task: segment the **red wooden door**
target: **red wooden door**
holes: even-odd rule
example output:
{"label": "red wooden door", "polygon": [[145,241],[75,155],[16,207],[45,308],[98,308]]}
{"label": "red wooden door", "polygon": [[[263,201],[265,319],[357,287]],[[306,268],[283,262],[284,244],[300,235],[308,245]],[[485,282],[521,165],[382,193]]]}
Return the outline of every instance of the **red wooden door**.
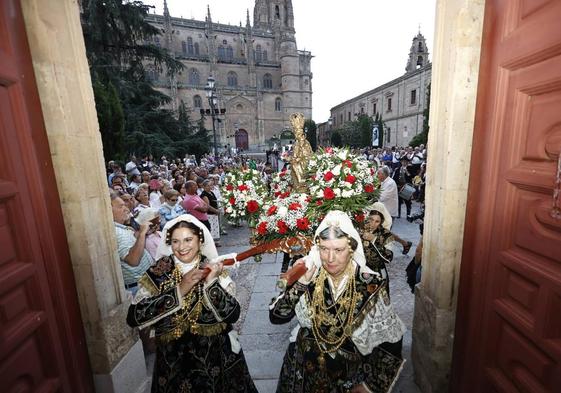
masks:
{"label": "red wooden door", "polygon": [[248,134],[246,130],[244,129],[239,129],[235,134],[236,149],[242,149],[245,151],[249,150],[248,149]]}
{"label": "red wooden door", "polygon": [[93,390],[85,340],[82,327],[56,184],[30,57],[19,1],[15,0],[0,1],[0,391],[13,393],[34,392],[88,392]]}
{"label": "red wooden door", "polygon": [[452,392],[561,392],[561,219],[552,216],[555,182],[561,144],[561,0],[487,0],[486,5],[474,140],[456,325],[452,382]]}

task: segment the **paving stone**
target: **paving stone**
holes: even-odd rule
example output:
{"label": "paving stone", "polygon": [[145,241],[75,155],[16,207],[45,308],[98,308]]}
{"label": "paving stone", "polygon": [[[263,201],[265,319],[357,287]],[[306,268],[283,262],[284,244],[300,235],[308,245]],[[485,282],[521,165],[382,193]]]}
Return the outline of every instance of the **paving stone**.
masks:
{"label": "paving stone", "polygon": [[252,296],[250,301],[248,310],[268,310],[272,299],[277,297],[280,292],[278,291],[273,291],[269,292],[263,292],[258,294],[256,293]]}
{"label": "paving stone", "polygon": [[264,292],[269,293],[276,290],[276,285],[278,280],[278,276],[266,276],[258,275],[255,284],[253,288],[253,293],[256,295]]}
{"label": "paving stone", "polygon": [[261,393],[276,393],[277,381],[278,383],[277,378],[273,378],[275,379],[259,380],[254,380],[257,390]]}
{"label": "paving stone", "polygon": [[248,353],[244,353],[252,378],[257,379],[278,379],[280,372],[285,351],[265,350],[256,350]]}

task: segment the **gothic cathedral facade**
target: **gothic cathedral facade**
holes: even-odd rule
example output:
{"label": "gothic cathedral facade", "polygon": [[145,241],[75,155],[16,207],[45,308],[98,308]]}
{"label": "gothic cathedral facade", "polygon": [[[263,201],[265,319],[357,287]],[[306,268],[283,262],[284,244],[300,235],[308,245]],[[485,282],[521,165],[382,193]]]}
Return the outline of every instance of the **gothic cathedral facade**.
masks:
{"label": "gothic cathedral facade", "polygon": [[[162,31],[162,36],[155,38],[155,44],[167,47],[185,66],[184,70],[173,78],[152,72],[151,77],[156,87],[171,98],[171,108],[175,110],[182,101],[190,111],[192,120],[200,119],[200,110],[210,108],[205,93],[207,78],[211,75],[216,81],[216,93],[218,97],[218,108],[227,110],[215,124],[218,150],[222,151],[229,147],[236,147],[245,151],[260,152],[268,149],[273,138],[280,138],[282,133],[290,129],[289,116],[295,112],[301,112],[308,120],[312,115],[312,74],[310,66],[312,56],[310,52],[298,50],[295,36],[293,8],[291,0],[255,0],[252,26],[248,10],[245,27],[213,23],[210,8],[205,21],[172,17],[164,0],[164,15],[148,15],[147,20]],[[212,122],[207,115],[206,128],[212,130]]]}

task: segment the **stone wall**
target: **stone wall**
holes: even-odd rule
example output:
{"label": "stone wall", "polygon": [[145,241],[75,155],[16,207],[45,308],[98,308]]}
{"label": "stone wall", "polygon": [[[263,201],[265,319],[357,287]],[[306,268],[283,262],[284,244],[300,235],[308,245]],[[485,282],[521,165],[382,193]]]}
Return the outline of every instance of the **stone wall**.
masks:
{"label": "stone wall", "polygon": [[462,249],[465,213],[471,154],[485,0],[438,0],[437,7],[431,95],[430,128],[428,145],[429,157],[427,168],[427,179],[422,282],[416,287],[412,355],[417,383],[423,392],[448,392],[454,335],[457,296]]}
{"label": "stone wall", "polygon": [[[74,0],[45,1],[41,0],[22,0],[21,2],[41,105],[60,197],[68,242],[94,379],[99,390],[106,392],[119,391],[125,385],[130,392],[137,391],[147,379],[142,350],[138,351],[138,336],[124,324],[129,301],[126,297],[116,249],[115,235],[104,168],[104,159],[80,20],[78,3]],[[127,372],[120,371],[117,379],[113,373],[118,365]]]}

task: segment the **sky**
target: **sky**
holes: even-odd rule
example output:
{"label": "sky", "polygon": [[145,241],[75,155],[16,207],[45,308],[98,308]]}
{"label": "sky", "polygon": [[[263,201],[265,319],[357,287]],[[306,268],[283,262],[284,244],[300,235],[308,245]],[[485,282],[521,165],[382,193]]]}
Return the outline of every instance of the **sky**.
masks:
{"label": "sky", "polygon": [[[292,0],[297,44],[298,49],[311,51],[313,57],[311,67],[313,75],[312,82],[313,118],[317,123],[327,121],[332,107],[404,74],[407,60],[413,37],[417,35],[419,29],[426,39],[431,62],[432,57],[435,17],[435,0],[346,0],[342,2],[330,0]],[[209,4],[213,22],[236,25],[241,22],[244,27],[248,8],[252,25],[255,0],[167,0],[171,16],[200,20],[204,20]],[[163,0],[143,0],[145,4],[154,5],[156,14],[163,14]]]}

